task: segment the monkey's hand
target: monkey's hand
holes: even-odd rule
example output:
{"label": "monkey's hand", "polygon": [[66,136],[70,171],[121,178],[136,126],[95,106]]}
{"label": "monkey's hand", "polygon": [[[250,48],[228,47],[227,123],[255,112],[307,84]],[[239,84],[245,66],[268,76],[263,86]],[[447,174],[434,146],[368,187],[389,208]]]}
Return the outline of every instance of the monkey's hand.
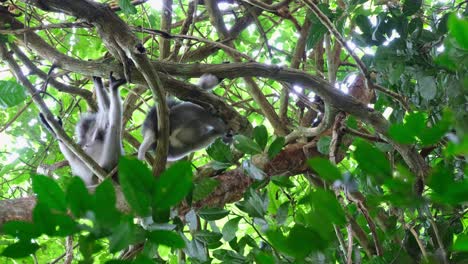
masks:
{"label": "monkey's hand", "polygon": [[231,144],[233,141],[233,136],[234,136],[232,131],[230,130],[226,132],[224,136],[223,134],[222,141],[227,144]]}
{"label": "monkey's hand", "polygon": [[[40,120],[41,122],[47,129],[48,130],[53,134],[55,135],[55,133],[48,122],[45,117],[42,113],[39,113]],[[57,117],[57,121],[60,126],[63,126],[62,121],[63,120],[59,117]]]}
{"label": "monkey's hand", "polygon": [[110,82],[110,89],[114,91],[115,91],[122,85],[126,83],[126,79],[125,78],[119,79],[115,79],[113,76],[113,72],[110,72],[110,78],[109,76]]}

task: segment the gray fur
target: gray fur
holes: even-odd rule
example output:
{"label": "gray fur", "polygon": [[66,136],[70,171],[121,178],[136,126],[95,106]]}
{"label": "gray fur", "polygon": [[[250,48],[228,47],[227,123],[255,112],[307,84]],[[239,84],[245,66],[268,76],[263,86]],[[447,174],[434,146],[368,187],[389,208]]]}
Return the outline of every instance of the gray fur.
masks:
{"label": "gray fur", "polygon": [[[207,147],[210,144],[217,138],[223,135],[227,132],[227,126],[223,120],[209,111],[198,105],[188,102],[168,102],[169,112],[169,121],[170,133],[169,140],[168,161],[174,161],[182,158],[194,151]],[[152,106],[142,126],[143,141],[138,152],[138,159],[143,160],[147,151],[151,150],[155,150],[158,136],[157,124],[158,120],[156,108]],[[219,79],[215,76],[210,74],[203,74],[197,86],[206,90],[210,90],[219,83]]]}
{"label": "gray fur", "polygon": [[[101,78],[93,77],[96,91],[98,106],[98,112],[83,114],[75,128],[75,135],[78,143],[86,153],[104,169],[109,172],[117,165],[119,157],[124,154],[122,146],[122,105],[118,88],[125,82],[122,80],[114,80],[111,72],[110,81],[110,95],[105,90]],[[86,185],[91,185],[96,183],[96,178],[91,170],[67,147],[59,140],[59,147],[64,156],[69,162],[73,174],[83,179]]]}

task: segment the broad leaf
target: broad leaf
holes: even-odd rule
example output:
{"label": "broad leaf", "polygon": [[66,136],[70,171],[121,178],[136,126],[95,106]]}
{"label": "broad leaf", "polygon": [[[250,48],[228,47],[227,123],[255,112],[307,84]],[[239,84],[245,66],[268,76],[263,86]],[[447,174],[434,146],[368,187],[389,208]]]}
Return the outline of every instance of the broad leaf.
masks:
{"label": "broad leaf", "polygon": [[391,176],[392,169],[388,160],[384,153],[380,151],[372,145],[362,140],[357,140],[355,146],[356,144],[356,149],[354,153],[354,156],[360,167],[363,171],[371,175],[375,176],[377,181],[380,182],[385,178]]}
{"label": "broad leaf", "polygon": [[333,181],[341,179],[341,174],[337,167],[332,164],[329,160],[318,157],[316,157],[309,160],[308,161],[309,166],[315,171],[323,178],[329,181]]}
{"label": "broad leaf", "polygon": [[219,181],[215,179],[211,178],[202,178],[199,182],[195,183],[195,185],[193,191],[193,200],[195,201],[199,201],[205,198],[213,192],[219,184]]}
{"label": "broad leaf", "polygon": [[241,219],[241,217],[237,217],[230,219],[223,227],[222,232],[223,238],[227,243],[236,237],[236,231],[238,230],[238,226],[239,222]]}
{"label": "broad leaf", "polygon": [[4,249],[1,255],[5,257],[13,258],[15,259],[27,257],[35,252],[39,249],[39,245],[38,244],[24,241],[21,241],[10,245]]}
{"label": "broad leaf", "polygon": [[172,231],[164,230],[156,230],[149,233],[148,237],[151,242],[158,244],[165,245],[172,248],[183,248],[185,247],[185,243],[183,239],[182,239],[180,235]]}
{"label": "broad leaf", "polygon": [[221,208],[205,208],[201,210],[198,213],[200,217],[207,221],[211,221],[218,220],[223,218],[229,214],[229,211]]}
{"label": "broad leaf", "polygon": [[207,148],[206,151],[208,154],[212,159],[221,163],[225,163],[230,164],[233,160],[233,158],[232,153],[229,146],[222,142],[223,141],[219,138]]}
{"label": "broad leaf", "polygon": [[37,226],[36,227],[33,223],[21,221],[10,221],[3,224],[2,228],[2,232],[5,234],[10,235],[14,237],[16,237],[22,240],[29,240],[37,237],[41,235],[40,231]]}
{"label": "broad leaf", "polygon": [[49,208],[58,210],[65,213],[67,208],[66,203],[65,194],[56,182],[52,179],[48,177],[41,175],[34,175],[32,178],[32,186],[35,193],[37,194],[39,202],[48,206]]}
{"label": "broad leaf", "polygon": [[268,141],[268,134],[267,130],[265,126],[261,125],[254,128],[254,138],[256,142],[257,142],[261,149],[265,149],[266,146]]}
{"label": "broad leaf", "polygon": [[131,0],[119,0],[119,5],[122,10],[126,15],[135,14],[137,13],[137,11],[135,7],[131,2]]}
{"label": "broad leaf", "polygon": [[258,154],[262,152],[263,151],[261,147],[255,142],[251,139],[245,136],[241,135],[237,135],[235,136],[234,137],[234,146],[240,151],[247,154]]}
{"label": "broad leaf", "polygon": [[119,161],[118,168],[119,173],[118,175],[123,194],[131,207],[139,216],[148,216],[151,203],[150,198],[154,195],[155,180],[151,172],[141,161],[134,159],[129,159],[122,156]]}
{"label": "broad leaf", "polygon": [[414,14],[421,8],[423,1],[421,0],[405,0],[403,6],[403,15],[408,16],[410,16]]}
{"label": "broad leaf", "polygon": [[462,18],[458,18],[455,14],[452,14],[448,19],[448,23],[449,33],[457,42],[460,46],[466,50],[468,50],[468,38],[467,34],[468,30],[468,20],[466,17]]}
{"label": "broad leaf", "polygon": [[192,168],[190,163],[186,161],[179,161],[163,172],[157,180],[155,192],[153,200],[153,207],[159,209],[167,209],[179,203],[189,192],[192,188],[192,176],[193,178]]}
{"label": "broad leaf", "polygon": [[120,215],[116,208],[115,209],[116,204],[116,200],[115,191],[110,179],[107,179],[100,184],[96,189],[94,195],[94,212],[96,216],[97,221],[104,226],[109,227],[115,226],[119,223]]}
{"label": "broad leaf", "polygon": [[80,217],[84,216],[87,211],[92,209],[92,203],[93,205],[92,197],[89,193],[82,179],[78,177],[73,177],[70,183],[67,188],[66,195],[66,199],[69,207],[72,212],[76,217]]}
{"label": "broad leaf", "polygon": [[283,137],[277,137],[270,145],[268,148],[268,155],[269,159],[273,159],[276,155],[280,153],[280,152],[283,148],[285,144],[285,138]]}
{"label": "broad leaf", "polygon": [[25,100],[26,96],[25,92],[25,88],[21,85],[14,81],[8,81],[0,80],[0,108],[6,109],[7,108],[15,106],[21,103]]}

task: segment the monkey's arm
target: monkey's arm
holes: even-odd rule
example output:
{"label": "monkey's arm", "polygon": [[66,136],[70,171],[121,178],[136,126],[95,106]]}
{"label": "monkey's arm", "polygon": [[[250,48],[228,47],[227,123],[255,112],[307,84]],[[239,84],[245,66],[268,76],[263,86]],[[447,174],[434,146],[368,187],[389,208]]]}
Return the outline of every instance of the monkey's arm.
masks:
{"label": "monkey's arm", "polygon": [[[59,147],[66,160],[68,160],[70,166],[73,174],[82,178],[86,185],[92,185],[92,178],[93,174],[83,162],[67,147],[59,139],[58,141]],[[57,140],[56,136],[49,124],[41,113],[39,115],[41,121],[44,125],[51,133]],[[62,126],[62,123],[61,119],[58,119],[58,123]]]}
{"label": "monkey's arm", "polygon": [[67,147],[59,140],[58,142],[60,150],[68,162],[72,170],[73,175],[79,176],[85,183],[87,187],[88,186],[93,184],[93,174],[91,170]]}

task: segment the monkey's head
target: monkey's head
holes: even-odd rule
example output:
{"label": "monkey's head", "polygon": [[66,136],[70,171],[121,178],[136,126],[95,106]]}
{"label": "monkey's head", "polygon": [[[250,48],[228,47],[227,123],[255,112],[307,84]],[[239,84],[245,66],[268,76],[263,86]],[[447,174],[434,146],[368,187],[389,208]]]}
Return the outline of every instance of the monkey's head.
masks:
{"label": "monkey's head", "polygon": [[77,144],[83,147],[83,144],[88,143],[90,143],[94,133],[95,131],[91,128],[95,128],[96,120],[96,114],[86,114],[81,117],[81,118],[77,125],[76,124],[76,129],[75,133],[77,138]]}

